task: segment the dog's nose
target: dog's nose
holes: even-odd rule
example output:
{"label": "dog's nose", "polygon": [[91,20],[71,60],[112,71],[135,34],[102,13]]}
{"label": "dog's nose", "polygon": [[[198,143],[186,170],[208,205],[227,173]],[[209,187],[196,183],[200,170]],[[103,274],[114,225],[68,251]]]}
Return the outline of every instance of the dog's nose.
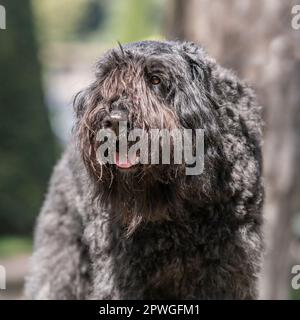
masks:
{"label": "dog's nose", "polygon": [[104,127],[113,130],[118,136],[119,132],[119,123],[122,121],[127,121],[128,119],[127,114],[125,111],[119,110],[114,110],[104,119],[103,124],[104,122]]}

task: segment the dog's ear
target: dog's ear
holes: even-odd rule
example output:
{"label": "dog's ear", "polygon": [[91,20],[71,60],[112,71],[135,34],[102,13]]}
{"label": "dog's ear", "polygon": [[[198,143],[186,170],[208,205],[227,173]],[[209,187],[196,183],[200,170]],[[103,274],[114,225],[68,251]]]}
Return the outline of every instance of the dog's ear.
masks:
{"label": "dog's ear", "polygon": [[182,44],[181,51],[184,58],[187,62],[190,68],[191,74],[193,80],[199,80],[199,81],[203,80],[205,75],[204,72],[204,64],[202,59],[204,53],[203,49],[194,43],[190,42],[185,42]]}
{"label": "dog's ear", "polygon": [[215,64],[215,61],[211,58],[210,58],[202,47],[192,42],[182,42],[180,48],[181,54],[187,62],[190,68],[191,72],[191,76],[194,81],[200,81],[206,83],[207,78],[210,76],[211,70],[211,66]]}
{"label": "dog's ear", "polygon": [[81,118],[83,115],[87,107],[89,106],[91,107],[96,106],[99,99],[97,92],[99,90],[97,90],[99,85],[98,84],[96,80],[93,84],[85,89],[78,92],[74,98],[73,103],[73,108],[77,117],[77,118]]}
{"label": "dog's ear", "polygon": [[85,100],[86,90],[80,90],[75,96],[73,100],[73,108],[77,118],[80,118],[84,112],[85,106]]}

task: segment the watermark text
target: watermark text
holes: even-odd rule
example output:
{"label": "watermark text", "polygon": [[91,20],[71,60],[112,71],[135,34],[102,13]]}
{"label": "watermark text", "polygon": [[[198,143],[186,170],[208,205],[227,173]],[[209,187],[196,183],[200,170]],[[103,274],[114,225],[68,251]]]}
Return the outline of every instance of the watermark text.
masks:
{"label": "watermark text", "polygon": [[294,265],[292,268],[291,273],[295,276],[293,276],[291,281],[291,285],[294,290],[299,290],[300,288],[300,265]]}
{"label": "watermark text", "polygon": [[4,6],[0,5],[0,30],[5,30],[6,28],[6,11]]}
{"label": "watermark text", "polygon": [[159,164],[168,165],[173,164],[177,165],[184,164],[186,175],[198,175],[202,173],[204,168],[204,129],[184,129],[180,128],[168,129],[157,129],[153,128],[148,131],[137,128],[127,131],[127,121],[119,121],[118,135],[113,131],[109,129],[102,129],[97,132],[97,141],[101,143],[96,153],[99,164],[114,164],[123,169],[128,169],[140,164],[148,164],[155,165]]}
{"label": "watermark text", "polygon": [[300,30],[300,4],[298,5],[294,5],[292,8],[291,13],[293,16],[292,20],[291,21],[291,25],[294,30]]}
{"label": "watermark text", "polygon": [[0,290],[5,290],[6,288],[6,272],[5,267],[0,265]]}

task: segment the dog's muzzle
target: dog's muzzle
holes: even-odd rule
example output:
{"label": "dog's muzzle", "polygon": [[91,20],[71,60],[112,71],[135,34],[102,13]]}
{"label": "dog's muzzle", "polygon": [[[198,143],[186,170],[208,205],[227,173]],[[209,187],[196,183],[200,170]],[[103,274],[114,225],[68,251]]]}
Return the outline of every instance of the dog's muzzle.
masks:
{"label": "dog's muzzle", "polygon": [[[113,103],[110,108],[111,110],[107,116],[103,120],[103,128],[113,131],[117,137],[116,146],[115,163],[118,168],[124,170],[133,169],[138,162],[140,157],[132,155],[132,156],[128,155],[128,148],[126,154],[120,155],[121,150],[119,148],[119,143],[121,139],[125,137],[128,138],[128,134],[130,130],[129,116],[127,110],[122,103]],[[120,123],[124,124],[121,127]],[[123,127],[125,123],[125,128]]]}
{"label": "dog's muzzle", "polygon": [[119,123],[122,122],[128,122],[128,116],[127,112],[120,110],[114,110],[108,115],[104,118],[103,123],[103,127],[106,129],[110,129],[114,131],[117,136],[119,136]]}

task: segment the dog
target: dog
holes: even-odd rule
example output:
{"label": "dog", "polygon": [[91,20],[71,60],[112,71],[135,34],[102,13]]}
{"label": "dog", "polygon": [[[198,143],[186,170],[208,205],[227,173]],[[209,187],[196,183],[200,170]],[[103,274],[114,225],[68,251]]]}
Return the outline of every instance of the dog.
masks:
{"label": "dog", "polygon": [[[26,297],[33,299],[255,299],[257,295],[257,278],[259,274],[262,249],[262,213],[263,198],[262,167],[262,128],[261,109],[252,90],[232,72],[221,67],[198,44],[176,41],[143,41],[114,48],[105,53],[97,63],[94,82],[75,97],[74,104],[76,118],[73,139],[54,170],[47,196],[38,219],[30,274],[26,282]],[[118,125],[125,121],[127,128],[138,128],[146,133],[154,129],[201,129],[204,133],[204,146],[203,150],[204,170],[199,174],[186,174],[188,163],[174,164],[142,164],[125,157],[124,163],[103,163],[97,154],[101,145],[97,135],[100,129],[106,129],[118,135]],[[173,142],[170,153],[175,154]],[[195,143],[191,142],[195,151]]]}

